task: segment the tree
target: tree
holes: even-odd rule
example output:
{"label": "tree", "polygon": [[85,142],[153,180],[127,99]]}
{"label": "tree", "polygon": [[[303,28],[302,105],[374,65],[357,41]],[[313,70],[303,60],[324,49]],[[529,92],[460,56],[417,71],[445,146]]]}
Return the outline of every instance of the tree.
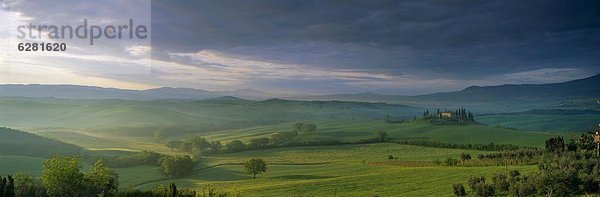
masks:
{"label": "tree", "polygon": [[555,138],[551,138],[546,141],[546,150],[549,152],[563,152],[565,148],[565,146],[564,139],[561,137],[553,137]]}
{"label": "tree", "polygon": [[392,116],[388,114],[385,114],[384,118],[385,122],[392,122]]}
{"label": "tree", "polygon": [[577,143],[574,139],[570,139],[572,140],[566,145],[567,147],[567,151],[574,152],[578,151],[577,150]]}
{"label": "tree", "polygon": [[180,149],[183,142],[178,140],[175,140],[167,142],[166,146],[172,150],[173,152],[173,149]]}
{"label": "tree", "polygon": [[311,133],[317,130],[317,126],[316,125],[312,123],[307,123],[309,124],[304,124],[302,127],[302,129],[304,132]]}
{"label": "tree", "polygon": [[175,197],[179,196],[176,194],[178,194],[177,187],[174,183],[171,183],[169,189],[170,187],[169,191],[170,189],[170,196]]}
{"label": "tree", "polygon": [[258,149],[263,147],[269,144],[269,139],[267,138],[253,138],[255,139],[251,139],[248,145],[250,149]]}
{"label": "tree", "polygon": [[510,183],[507,181],[507,179],[506,175],[502,174],[494,174],[492,177],[492,181],[496,189],[498,189],[498,191],[508,191]]}
{"label": "tree", "polygon": [[80,170],[82,167],[80,158],[74,157],[65,157],[56,155],[51,158],[43,162],[44,168],[42,174],[42,181],[46,188],[48,195],[53,196],[79,196],[78,191],[80,191],[80,186],[82,186],[82,182],[84,175]]}
{"label": "tree", "polygon": [[238,140],[234,140],[230,142],[226,145],[226,150],[229,152],[237,152],[242,151],[246,149],[246,146],[242,141]]}
{"label": "tree", "polygon": [[519,180],[510,184],[509,191],[510,196],[534,196],[537,192],[533,182],[532,181],[528,181],[523,179],[524,180]]}
{"label": "tree", "polygon": [[7,182],[6,178],[4,178],[0,176],[0,195],[4,195],[5,191],[5,186]]}
{"label": "tree", "polygon": [[453,187],[453,191],[454,195],[458,197],[462,197],[467,195],[464,185],[460,183],[455,183],[451,186]]}
{"label": "tree", "polygon": [[10,175],[9,174],[6,178],[6,182],[4,190],[4,196],[7,197],[14,197],[15,195],[15,189],[14,180],[12,176]]}
{"label": "tree", "polygon": [[29,192],[33,186],[33,182],[31,176],[23,172],[17,172],[15,175],[15,194],[18,196],[32,196],[34,195]]}
{"label": "tree", "polygon": [[473,190],[475,190],[478,185],[478,184],[483,183],[485,183],[485,177],[481,176],[482,177],[472,176],[470,177],[469,177],[468,181],[469,187]]}
{"label": "tree", "polygon": [[452,158],[448,158],[445,160],[445,164],[449,166],[455,166],[457,165],[459,161],[456,159]]}
{"label": "tree", "polygon": [[272,134],[269,138],[270,143],[274,145],[281,144],[285,142],[285,138],[284,136],[281,132],[277,132],[279,133]]}
{"label": "tree", "polygon": [[476,196],[483,197],[485,197],[494,196],[495,190],[494,186],[484,182],[482,182],[476,185],[475,192]]}
{"label": "tree", "polygon": [[195,150],[201,153],[211,146],[210,145],[210,143],[203,137],[196,136],[192,137],[185,140],[188,141],[191,146],[192,151],[191,149],[189,152],[191,152],[194,150]]}
{"label": "tree", "polygon": [[586,134],[582,134],[578,140],[577,143],[578,148],[584,150],[594,150],[596,147],[593,141],[593,139],[592,135]]}
{"label": "tree", "polygon": [[222,148],[223,148],[223,146],[220,141],[211,141],[209,144],[210,151],[207,153],[217,153],[221,152]]}
{"label": "tree", "polygon": [[462,161],[472,160],[471,159],[471,155],[467,153],[462,153],[460,157]]}
{"label": "tree", "polygon": [[302,130],[304,123],[295,123],[294,126],[294,131],[302,131]]}
{"label": "tree", "polygon": [[90,183],[94,190],[94,194],[98,194],[102,193],[106,195],[111,194],[116,192],[118,188],[118,176],[115,171],[111,169],[104,166],[102,160],[97,160],[95,164],[92,167],[90,173],[85,176],[85,179]]}
{"label": "tree", "polygon": [[538,176],[537,189],[540,193],[543,193],[547,196],[572,196],[573,194],[577,194],[579,190],[578,186],[580,182],[579,178],[577,176],[573,171],[575,169],[566,169],[554,168],[551,170],[541,170]]}
{"label": "tree", "polygon": [[160,165],[162,173],[169,177],[176,178],[185,176],[193,172],[194,163],[192,159],[188,156],[184,156],[179,156],[175,157],[171,156],[163,156],[161,159],[161,165]]}
{"label": "tree", "polygon": [[265,162],[261,159],[257,158],[253,158],[248,161],[247,160],[244,164],[246,174],[252,174],[254,179],[255,179],[257,174],[262,174],[260,173],[266,172],[267,166]]}
{"label": "tree", "polygon": [[377,134],[377,138],[378,142],[385,142],[389,140],[389,138],[387,134],[387,132],[383,131],[378,131]]}

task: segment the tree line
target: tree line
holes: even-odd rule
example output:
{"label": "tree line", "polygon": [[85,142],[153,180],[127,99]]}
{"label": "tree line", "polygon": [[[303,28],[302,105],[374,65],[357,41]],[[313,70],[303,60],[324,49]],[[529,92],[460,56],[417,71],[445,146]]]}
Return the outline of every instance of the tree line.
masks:
{"label": "tree line", "polygon": [[[9,175],[5,177],[0,176],[0,196],[5,197],[25,197],[34,196],[38,197],[89,196],[121,196],[180,197],[215,197],[240,196],[239,194],[230,192],[220,191],[210,187],[204,187],[200,190],[180,189],[174,184],[164,185],[159,185],[153,189],[144,191],[130,188],[122,190],[119,190],[118,174],[113,170],[105,166],[103,160],[97,160],[88,171],[83,171],[83,159],[79,157],[71,157],[56,155],[51,158],[43,162],[43,171],[40,178],[35,178],[27,174],[19,172],[14,176]],[[244,163],[244,168],[246,173],[254,176],[267,171],[267,165],[262,159],[254,158]],[[170,170],[185,168],[192,170],[194,166],[190,164],[190,157],[172,157],[168,156],[160,158],[162,165],[169,159]],[[173,176],[177,176],[177,172],[173,172]]]}
{"label": "tree line", "polygon": [[515,145],[509,144],[496,144],[492,143],[486,144],[460,144],[448,143],[430,140],[420,139],[401,139],[397,140],[392,140],[391,142],[399,144],[408,145],[412,145],[430,147],[441,148],[462,149],[471,150],[492,151],[515,150],[522,148],[526,148],[535,149],[530,147],[520,147]]}
{"label": "tree line", "polygon": [[302,133],[309,134],[315,132],[317,129],[317,125],[310,123],[295,123],[291,131],[286,131],[274,133],[267,137],[255,138],[251,139],[246,143],[239,140],[232,140],[224,146],[219,140],[210,141],[204,137],[196,136],[189,137],[182,140],[175,140],[167,142],[166,145],[169,148],[194,155],[194,157],[199,157],[203,155],[208,155],[222,153],[230,153],[251,150],[261,149],[280,146],[285,146],[298,145],[296,144],[292,144],[295,138]]}
{"label": "tree line", "polygon": [[[522,196],[534,196],[538,195],[549,196],[565,196],[596,195],[600,193],[600,159],[595,153],[595,147],[592,138],[590,134],[582,134],[578,139],[574,139],[567,145],[562,137],[555,137],[547,140],[543,155],[539,156],[538,168],[540,170],[524,176],[519,171],[511,171],[506,174],[495,174],[492,178],[492,182],[486,182],[486,178],[481,176],[473,176],[467,180],[471,193],[476,196],[490,196],[499,195]],[[469,194],[462,183],[456,183],[452,185],[453,193],[457,196],[465,196]]]}
{"label": "tree line", "polygon": [[433,113],[430,113],[428,109],[425,111],[423,113],[422,119],[429,120],[430,120],[431,123],[436,124],[463,124],[476,123],[475,119],[474,118],[474,114],[464,108],[460,108],[453,111],[440,111],[440,109],[437,109],[436,113],[432,114]]}
{"label": "tree line", "polygon": [[182,156],[174,156],[162,154],[150,151],[144,151],[129,155],[112,157],[96,158],[88,157],[87,161],[100,159],[103,161],[103,165],[114,168],[125,168],[145,165],[152,166],[156,166],[160,168],[162,174],[168,177],[176,178],[185,176],[193,172],[193,167],[201,160],[195,160],[190,157],[186,155]]}

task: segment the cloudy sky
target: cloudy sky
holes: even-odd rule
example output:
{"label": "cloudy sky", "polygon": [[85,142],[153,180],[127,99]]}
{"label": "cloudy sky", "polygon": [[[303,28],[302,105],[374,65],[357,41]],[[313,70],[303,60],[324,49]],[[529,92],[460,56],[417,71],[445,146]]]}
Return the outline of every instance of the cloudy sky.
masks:
{"label": "cloudy sky", "polygon": [[[0,83],[74,84],[137,89],[168,86],[216,90],[228,90],[249,88],[278,93],[307,93],[316,94],[369,92],[409,95],[459,90],[472,85],[494,85],[512,83],[552,83],[600,74],[600,3],[596,1],[392,1],[267,1],[186,1],[182,0],[90,1],[61,0],[53,1],[28,0],[1,0],[6,4],[0,12],[1,21],[12,21],[10,25],[0,26],[0,41],[4,42],[5,53],[0,53]],[[69,51],[57,53],[19,53],[14,51],[15,33],[14,24],[76,24],[84,19],[102,25],[126,23],[129,18],[151,26],[151,39],[140,41],[122,40],[90,46],[85,43],[69,40]]]}

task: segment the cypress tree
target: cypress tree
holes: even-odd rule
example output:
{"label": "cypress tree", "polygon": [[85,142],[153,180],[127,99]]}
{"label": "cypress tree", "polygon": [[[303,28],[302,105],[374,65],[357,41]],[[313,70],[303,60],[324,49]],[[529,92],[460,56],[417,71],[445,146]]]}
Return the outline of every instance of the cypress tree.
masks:
{"label": "cypress tree", "polygon": [[9,197],[13,197],[15,196],[15,192],[14,179],[12,176],[8,175],[8,180],[5,187],[5,192],[4,190],[5,195],[3,196]]}
{"label": "cypress tree", "polygon": [[174,183],[171,183],[170,186],[170,193],[171,197],[177,197],[178,194],[177,187]]}
{"label": "cypress tree", "polygon": [[0,195],[3,195],[4,197],[5,191],[6,182],[7,182],[6,178],[2,178],[0,175]]}

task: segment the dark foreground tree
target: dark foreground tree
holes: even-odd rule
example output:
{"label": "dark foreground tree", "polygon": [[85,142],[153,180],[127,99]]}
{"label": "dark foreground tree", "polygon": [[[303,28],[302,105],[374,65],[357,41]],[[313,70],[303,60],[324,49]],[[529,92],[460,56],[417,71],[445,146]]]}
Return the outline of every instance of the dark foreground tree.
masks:
{"label": "dark foreground tree", "polygon": [[0,196],[5,197],[14,197],[15,195],[15,185],[14,178],[10,175],[6,176],[8,177],[4,177],[0,176]]}
{"label": "dark foreground tree", "polygon": [[254,158],[250,160],[245,162],[244,165],[246,173],[247,174],[252,174],[254,179],[255,179],[257,174],[262,174],[260,173],[266,172],[267,166],[265,162],[261,159],[257,158]]}

